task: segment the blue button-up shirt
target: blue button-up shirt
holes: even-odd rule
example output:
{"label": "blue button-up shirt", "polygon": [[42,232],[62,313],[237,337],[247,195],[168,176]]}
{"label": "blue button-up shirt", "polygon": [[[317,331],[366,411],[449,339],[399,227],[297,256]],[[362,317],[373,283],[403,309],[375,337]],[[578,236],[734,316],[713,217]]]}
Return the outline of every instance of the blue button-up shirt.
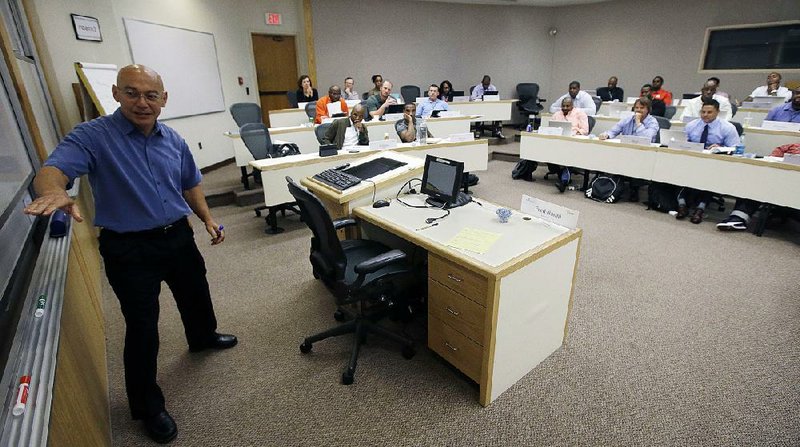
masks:
{"label": "blue button-up shirt", "polygon": [[776,121],[800,123],[800,110],[794,109],[792,103],[792,102],[780,105],[770,110],[766,116],[765,120],[772,121]]}
{"label": "blue button-up shirt", "polygon": [[606,132],[609,138],[614,138],[619,135],[626,135],[641,136],[650,138],[654,143],[659,132],[659,127],[658,122],[653,116],[648,114],[642,122],[641,124],[637,125],[636,124],[634,115],[621,119],[613,128]]}
{"label": "blue button-up shirt", "polygon": [[[727,121],[718,118],[708,124],[709,128],[705,148],[715,144],[720,146],[729,147],[733,147],[740,144],[740,139],[737,131],[735,127]],[[701,119],[695,119],[686,125],[685,130],[688,141],[693,142],[700,142],[706,123]]]}
{"label": "blue button-up shirt", "polygon": [[416,112],[416,117],[429,116],[434,110],[442,110],[446,111],[449,110],[446,102],[439,99],[431,102],[429,98],[424,101],[418,105]]}
{"label": "blue button-up shirt", "polygon": [[165,226],[191,213],[190,209],[183,196],[183,191],[193,188],[201,182],[201,175],[185,141],[172,129],[158,122],[149,136],[145,136],[117,110],[113,115],[101,117],[79,125],[65,137],[46,161],[44,165],[59,168],[71,181],[87,173],[92,187],[96,210],[94,224],[117,232],[139,231]]}

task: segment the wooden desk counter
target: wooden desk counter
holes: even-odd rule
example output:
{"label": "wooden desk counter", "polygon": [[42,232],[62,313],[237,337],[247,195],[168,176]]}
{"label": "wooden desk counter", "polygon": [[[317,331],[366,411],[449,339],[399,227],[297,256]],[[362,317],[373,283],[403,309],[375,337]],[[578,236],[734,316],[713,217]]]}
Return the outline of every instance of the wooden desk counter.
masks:
{"label": "wooden desk counter", "polygon": [[[451,210],[451,214],[436,227],[426,227],[424,219],[441,215],[441,210],[430,208],[409,208],[396,201],[384,208],[356,207],[353,214],[362,221],[365,237],[380,236],[380,232],[388,232],[428,251],[428,347],[480,385],[479,402],[486,406],[528,373],[563,344],[566,335],[582,232],[553,225],[518,212],[514,213],[508,223],[502,225],[495,216],[496,205],[477,199],[483,206],[473,203]],[[483,255],[447,246],[447,242],[466,226],[503,235]],[[422,195],[404,197],[405,201],[422,203]]]}
{"label": "wooden desk counter", "polygon": [[455,111],[459,111],[464,115],[470,115],[477,116],[471,121],[507,121],[511,120],[512,108],[519,99],[506,99],[508,100],[490,101],[448,102],[449,109]]}

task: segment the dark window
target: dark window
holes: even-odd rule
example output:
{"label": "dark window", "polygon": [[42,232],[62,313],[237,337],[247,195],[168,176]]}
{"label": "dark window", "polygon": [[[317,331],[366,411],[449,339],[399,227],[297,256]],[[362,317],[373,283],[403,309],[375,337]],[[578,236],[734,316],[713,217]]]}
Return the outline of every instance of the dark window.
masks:
{"label": "dark window", "polygon": [[800,23],[776,25],[758,25],[746,28],[726,29],[709,29],[705,59],[703,63],[703,70],[750,69],[779,69],[800,68]]}

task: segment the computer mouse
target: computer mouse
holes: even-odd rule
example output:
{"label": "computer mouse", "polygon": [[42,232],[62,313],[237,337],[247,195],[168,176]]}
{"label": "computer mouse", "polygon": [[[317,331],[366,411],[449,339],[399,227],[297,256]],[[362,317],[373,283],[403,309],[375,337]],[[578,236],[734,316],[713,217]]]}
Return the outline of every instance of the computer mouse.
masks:
{"label": "computer mouse", "polygon": [[378,200],[372,204],[373,208],[380,208],[385,207],[390,205],[390,202],[386,200]]}

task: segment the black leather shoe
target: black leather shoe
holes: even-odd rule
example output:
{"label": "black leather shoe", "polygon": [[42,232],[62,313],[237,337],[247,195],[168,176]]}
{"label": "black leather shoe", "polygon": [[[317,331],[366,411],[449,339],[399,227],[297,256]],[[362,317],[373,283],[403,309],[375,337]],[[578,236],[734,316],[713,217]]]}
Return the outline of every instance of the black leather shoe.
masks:
{"label": "black leather shoe", "polygon": [[675,217],[680,220],[685,218],[689,215],[689,210],[687,206],[685,205],[679,205],[676,216]]}
{"label": "black leather shoe", "polygon": [[166,410],[165,410],[158,414],[144,419],[144,424],[149,437],[157,443],[165,444],[174,440],[177,436],[177,427],[175,422]]}
{"label": "black leather shoe", "polygon": [[214,333],[211,339],[209,339],[206,343],[199,345],[194,345],[189,347],[190,352],[198,352],[209,349],[216,349],[218,350],[231,348],[237,345],[238,341],[235,335]]}
{"label": "black leather shoe", "polygon": [[695,224],[699,224],[703,221],[704,210],[698,208],[690,219],[691,223]]}

